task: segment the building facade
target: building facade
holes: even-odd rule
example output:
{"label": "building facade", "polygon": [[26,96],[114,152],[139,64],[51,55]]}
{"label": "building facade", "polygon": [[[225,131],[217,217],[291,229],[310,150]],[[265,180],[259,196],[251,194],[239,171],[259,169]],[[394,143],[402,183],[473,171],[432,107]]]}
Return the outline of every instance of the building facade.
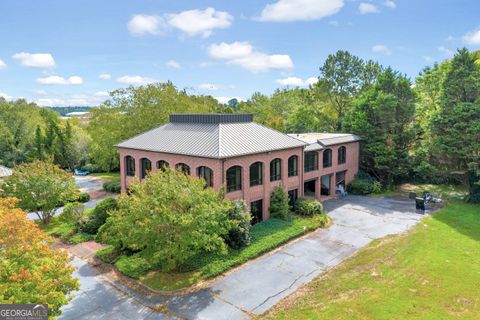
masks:
{"label": "building facade", "polygon": [[219,191],[222,186],[228,199],[243,199],[250,205],[254,223],[269,218],[270,195],[275,186],[281,186],[288,192],[292,202],[303,196],[311,196],[321,200],[335,195],[336,189],[343,187],[350,182],[358,171],[359,157],[359,138],[350,134],[332,134],[316,133],[287,135],[253,122],[253,115],[235,114],[203,114],[187,115],[171,115],[169,123],[116,145],[119,149],[122,192],[126,192],[133,177],[144,179],[149,171],[154,172],[165,166],[169,166],[182,170],[187,174],[204,178],[207,186]]}

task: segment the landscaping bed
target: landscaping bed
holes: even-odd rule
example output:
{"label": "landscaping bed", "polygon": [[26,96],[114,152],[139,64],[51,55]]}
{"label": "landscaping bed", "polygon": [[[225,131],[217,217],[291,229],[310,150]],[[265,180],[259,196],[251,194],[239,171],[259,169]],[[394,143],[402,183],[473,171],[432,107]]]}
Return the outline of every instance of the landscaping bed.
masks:
{"label": "landscaping bed", "polygon": [[480,316],[480,231],[480,206],[457,201],[449,201],[447,206],[431,216],[425,218],[408,233],[376,240],[340,265],[301,288],[297,293],[287,298],[266,314],[266,318],[283,319],[473,319]]}
{"label": "landscaping bed", "polygon": [[229,249],[226,255],[204,253],[194,256],[181,266],[179,272],[167,272],[153,271],[141,276],[137,273],[130,273],[129,266],[108,247],[98,252],[97,257],[106,262],[114,262],[115,266],[123,273],[138,279],[141,283],[155,290],[170,291],[192,286],[202,281],[219,275],[234,267],[238,266],[269,251],[270,251],[294,238],[301,236],[311,231],[328,224],[328,217],[324,214],[305,218],[294,216],[291,221],[272,219],[256,224],[252,227],[250,233],[251,237],[251,241],[250,245],[241,249]]}

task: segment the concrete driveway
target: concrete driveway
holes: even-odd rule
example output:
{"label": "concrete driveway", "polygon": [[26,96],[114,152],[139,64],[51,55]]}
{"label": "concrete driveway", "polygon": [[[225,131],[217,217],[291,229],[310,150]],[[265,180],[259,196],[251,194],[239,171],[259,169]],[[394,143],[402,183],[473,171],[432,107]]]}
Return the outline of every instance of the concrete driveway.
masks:
{"label": "concrete driveway", "polygon": [[[209,288],[184,296],[172,298],[164,302],[171,313],[187,319],[249,319],[253,315],[261,314],[302,285],[328,269],[336,265],[375,239],[391,234],[404,232],[417,223],[423,216],[415,211],[413,200],[397,198],[373,198],[357,196],[349,196],[342,199],[326,201],[324,205],[334,223],[330,228],[315,232],[253,262],[230,273],[217,281]],[[117,317],[112,306],[123,306],[123,298],[114,299],[110,294],[95,294],[96,309],[91,305],[92,310],[89,314],[94,315],[96,310],[102,310],[96,318],[104,319]],[[62,319],[88,319],[88,314],[72,313],[78,297],[66,309]],[[132,308],[137,310],[134,319],[142,317],[150,319],[154,314],[146,312],[141,305],[128,305],[128,315]],[[94,284],[95,291],[110,292],[100,280]]]}

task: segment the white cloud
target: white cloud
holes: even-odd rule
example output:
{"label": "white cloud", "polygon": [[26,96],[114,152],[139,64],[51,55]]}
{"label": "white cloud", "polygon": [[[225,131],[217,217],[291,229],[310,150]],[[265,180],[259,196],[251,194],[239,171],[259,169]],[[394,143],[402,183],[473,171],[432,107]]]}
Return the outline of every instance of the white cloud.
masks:
{"label": "white cloud", "polygon": [[50,76],[42,78],[37,78],[35,82],[46,85],[79,85],[83,83],[83,79],[81,77],[77,76],[72,76],[66,79],[62,77],[58,76]]}
{"label": "white cloud", "polygon": [[107,73],[103,73],[99,75],[99,79],[104,80],[109,80],[113,77],[109,74]]}
{"label": "white cloud", "polygon": [[253,73],[269,71],[273,69],[280,70],[285,70],[293,68],[293,63],[291,59],[288,55],[280,54],[275,54],[271,55],[256,51],[250,43],[246,42],[239,42],[227,43],[223,42],[219,44],[213,44],[208,47],[208,52],[211,57],[218,60],[224,60],[229,63],[237,65]]}
{"label": "white cloud", "polygon": [[173,60],[169,60],[166,64],[166,66],[171,68],[180,69],[181,67],[180,63],[176,62],[178,61]]}
{"label": "white cloud", "polygon": [[392,9],[396,8],[396,4],[395,2],[391,0],[388,0],[384,2],[383,3],[384,6]]}
{"label": "white cloud", "polygon": [[207,83],[202,83],[204,84],[199,84],[198,87],[199,89],[204,90],[212,91],[220,89],[219,88],[219,86],[215,84]]}
{"label": "white cloud", "polygon": [[333,21],[329,21],[328,24],[332,26],[336,27],[340,26],[340,23],[338,21],[334,20]]}
{"label": "white cloud", "polygon": [[163,33],[162,29],[166,28],[165,27],[165,23],[162,17],[154,15],[147,15],[140,14],[132,16],[134,17],[128,22],[127,27],[130,33],[135,36],[140,36],[148,34],[154,35],[158,35]]}
{"label": "white cloud", "polygon": [[158,81],[152,78],[139,76],[137,75],[133,76],[129,75],[125,75],[116,79],[119,83],[136,86],[149,84],[153,83]]}
{"label": "white cloud", "polygon": [[41,106],[57,106],[66,105],[65,100],[58,98],[41,98],[34,100],[35,103]]}
{"label": "white cloud", "polygon": [[359,7],[358,8],[361,14],[378,13],[379,13],[379,9],[374,5],[370,3],[360,3]]}
{"label": "white cloud", "polygon": [[384,54],[389,55],[391,54],[391,50],[386,46],[382,44],[377,44],[372,47],[372,52],[376,53],[380,53]]}
{"label": "white cloud", "polygon": [[97,97],[108,97],[109,95],[110,94],[106,91],[99,91],[94,94]]}
{"label": "white cloud", "polygon": [[6,68],[7,66],[5,62],[4,61],[0,59],[0,70]]}
{"label": "white cloud", "polygon": [[422,57],[424,58],[423,59],[428,63],[432,63],[434,60],[434,58],[430,56],[426,55]]}
{"label": "white cloud", "polygon": [[47,95],[47,92],[45,90],[39,89],[40,90],[36,90],[33,92],[37,95],[42,96]]}
{"label": "white cloud", "polygon": [[463,42],[470,45],[480,45],[480,28],[476,30],[466,33],[462,38]]}
{"label": "white cloud", "polygon": [[166,32],[170,28],[175,28],[190,36],[194,36],[199,35],[203,37],[207,37],[211,35],[214,29],[222,29],[230,27],[234,19],[228,12],[222,11],[218,11],[210,7],[204,10],[189,10],[171,14],[166,14],[161,16],[157,15],[148,15],[140,14],[134,15],[128,23],[127,27],[130,33],[135,36],[152,35],[160,35]]}
{"label": "white cloud", "polygon": [[217,11],[213,8],[210,7],[204,10],[191,10],[185,11],[175,14],[170,14],[167,16],[169,25],[182,31],[190,36],[200,35],[203,37],[209,37],[214,29],[222,29],[230,27],[233,21],[233,17],[227,12],[221,11]]}
{"label": "white cloud", "polygon": [[37,53],[33,54],[31,53],[21,52],[13,55],[12,58],[20,62],[21,65],[26,67],[41,68],[51,68],[55,67],[55,62],[52,55],[49,53]]}
{"label": "white cloud", "polygon": [[7,100],[14,100],[14,97],[11,96],[5,93],[1,92],[0,93],[0,97],[2,97],[6,99]]}
{"label": "white cloud", "polygon": [[286,77],[288,78],[281,79],[277,79],[276,82],[277,83],[283,86],[297,87],[301,87],[305,86],[312,85],[318,81],[318,77],[310,77],[304,80],[300,78],[296,77]]}
{"label": "white cloud", "polygon": [[443,46],[439,46],[441,47],[438,47],[438,51],[449,57],[453,56],[454,54],[455,53],[451,50]]}
{"label": "white cloud", "polygon": [[218,102],[222,104],[226,104],[232,99],[237,99],[239,102],[244,101],[246,100],[240,97],[228,97],[220,96],[218,97],[214,97]]}
{"label": "white cloud", "polygon": [[262,11],[258,20],[263,21],[285,22],[288,21],[306,21],[319,19],[336,14],[344,5],[344,0],[280,0],[272,4],[267,4]]}

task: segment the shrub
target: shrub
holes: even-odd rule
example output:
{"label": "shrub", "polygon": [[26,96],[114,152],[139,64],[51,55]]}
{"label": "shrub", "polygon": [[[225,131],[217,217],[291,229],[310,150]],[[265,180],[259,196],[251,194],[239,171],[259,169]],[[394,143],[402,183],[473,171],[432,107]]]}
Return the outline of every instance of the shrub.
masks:
{"label": "shrub", "polygon": [[153,269],[152,265],[150,264],[148,260],[143,257],[139,252],[135,254],[130,256],[122,256],[115,262],[115,266],[119,269],[118,270],[129,277],[137,279],[144,275]]}
{"label": "shrub", "polygon": [[353,179],[347,186],[347,191],[352,194],[360,195],[364,195],[372,193],[372,184],[369,180],[360,178],[356,177],[358,178]]}
{"label": "shrub", "polygon": [[85,203],[89,201],[90,201],[90,195],[88,193],[82,192],[79,196],[77,200],[78,202]]}
{"label": "shrub", "polygon": [[380,193],[382,190],[382,184],[378,181],[374,181],[372,184],[372,193]]}
{"label": "shrub", "polygon": [[232,209],[228,211],[227,216],[230,221],[232,221],[233,225],[228,234],[223,238],[228,246],[234,249],[239,249],[246,246],[250,245],[250,227],[251,229],[250,219],[251,219],[249,211],[245,201],[241,200],[234,201]]}
{"label": "shrub", "polygon": [[93,240],[93,236],[89,234],[83,233],[78,233],[71,237],[67,240],[70,244],[77,244],[88,241]]}
{"label": "shrub", "polygon": [[324,213],[322,204],[319,201],[314,198],[300,198],[296,200],[295,210],[298,215],[305,216],[309,216],[318,215]]}
{"label": "shrub", "polygon": [[104,224],[109,215],[109,212],[117,209],[117,200],[113,198],[106,198],[97,204],[97,205],[93,210],[84,226],[83,226],[82,230],[87,233],[92,234],[96,234],[99,228]]}
{"label": "shrub", "polygon": [[74,226],[78,229],[79,228],[83,225],[84,221],[83,217],[85,208],[83,204],[76,202],[72,202],[74,203],[70,203],[66,204],[62,213],[59,217],[59,220],[66,223]]}
{"label": "shrub", "polygon": [[120,180],[116,179],[118,180],[109,181],[104,183],[103,185],[103,189],[107,192],[116,193],[120,193],[121,191],[121,185]]}
{"label": "shrub", "polygon": [[108,246],[106,247],[101,249],[96,252],[96,257],[100,259],[102,261],[106,263],[112,264],[116,261],[120,254],[118,250],[114,247],[112,246]]}
{"label": "shrub", "polygon": [[291,213],[289,203],[288,195],[285,191],[281,186],[276,186],[273,190],[271,194],[269,210],[271,218],[281,219],[282,220],[291,220]]}

